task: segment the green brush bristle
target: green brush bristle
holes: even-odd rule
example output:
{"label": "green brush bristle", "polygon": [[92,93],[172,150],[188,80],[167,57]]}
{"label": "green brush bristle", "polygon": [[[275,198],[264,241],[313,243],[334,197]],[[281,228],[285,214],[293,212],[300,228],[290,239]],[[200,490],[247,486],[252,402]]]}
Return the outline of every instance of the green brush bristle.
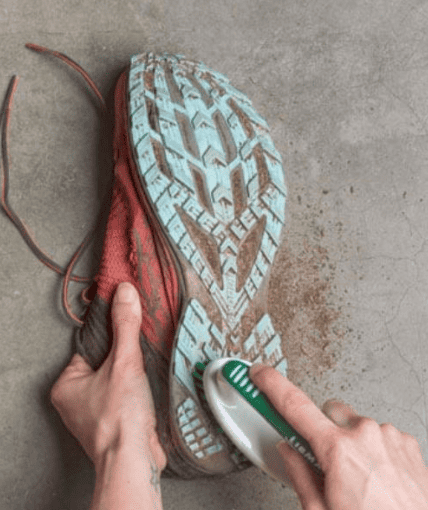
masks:
{"label": "green brush bristle", "polygon": [[195,371],[191,374],[193,375],[195,388],[198,389],[203,390],[203,373],[205,369],[209,362],[209,361],[204,363],[198,362],[195,366]]}
{"label": "green brush bristle", "polygon": [[[203,362],[196,363],[194,371],[192,372],[194,383],[195,388],[202,407],[205,412],[209,417],[213,423],[218,424],[209,406],[205,395],[203,383],[203,374],[207,366],[210,362],[212,361],[208,359]],[[223,429],[221,427],[217,427],[217,432],[224,433]]]}

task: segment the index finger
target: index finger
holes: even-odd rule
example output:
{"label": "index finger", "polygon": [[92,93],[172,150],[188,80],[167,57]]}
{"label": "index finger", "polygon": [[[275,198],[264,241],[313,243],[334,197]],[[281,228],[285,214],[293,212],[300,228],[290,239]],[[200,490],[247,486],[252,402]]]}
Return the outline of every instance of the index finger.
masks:
{"label": "index finger", "polygon": [[305,393],[294,385],[285,377],[272,367],[263,365],[251,367],[249,375],[254,384],[265,394],[271,403],[283,418],[300,434],[309,442],[314,451],[315,455],[319,458],[325,454],[326,448],[330,447],[332,436],[337,430],[337,426],[325,416],[309,398]]}

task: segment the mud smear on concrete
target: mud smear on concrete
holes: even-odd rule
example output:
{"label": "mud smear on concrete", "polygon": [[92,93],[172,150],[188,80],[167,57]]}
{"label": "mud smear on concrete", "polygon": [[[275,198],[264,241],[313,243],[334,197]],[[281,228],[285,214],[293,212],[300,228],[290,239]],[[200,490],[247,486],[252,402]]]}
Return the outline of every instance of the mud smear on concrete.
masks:
{"label": "mud smear on concrete", "polygon": [[334,353],[334,347],[345,335],[338,322],[341,313],[328,303],[332,277],[332,270],[326,263],[328,259],[327,250],[319,246],[310,246],[306,243],[298,254],[292,252],[286,243],[280,250],[270,282],[269,295],[269,309],[275,323],[275,327],[281,336],[284,350],[288,360],[288,378],[294,382],[298,381],[305,373],[317,377],[335,366],[336,360]]}

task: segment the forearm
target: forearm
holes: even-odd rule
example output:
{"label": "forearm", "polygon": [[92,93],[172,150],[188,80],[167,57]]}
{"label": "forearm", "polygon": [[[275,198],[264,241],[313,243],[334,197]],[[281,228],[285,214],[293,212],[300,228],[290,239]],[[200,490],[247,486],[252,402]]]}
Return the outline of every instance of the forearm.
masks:
{"label": "forearm", "polygon": [[123,447],[116,451],[108,451],[96,468],[96,480],[95,489],[90,510],[137,510],[141,509],[148,510],[162,510],[162,504],[160,482],[160,471],[153,460],[152,456],[132,447]]}

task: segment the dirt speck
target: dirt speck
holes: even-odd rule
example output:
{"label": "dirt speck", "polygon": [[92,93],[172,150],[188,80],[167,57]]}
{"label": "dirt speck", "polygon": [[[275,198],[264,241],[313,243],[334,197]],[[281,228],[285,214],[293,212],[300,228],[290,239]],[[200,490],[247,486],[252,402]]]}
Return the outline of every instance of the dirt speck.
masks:
{"label": "dirt speck", "polygon": [[295,253],[285,244],[281,249],[270,280],[269,297],[269,309],[282,340],[284,349],[287,355],[289,368],[288,376],[292,381],[300,378],[300,372],[311,373],[315,377],[319,376],[326,370],[333,368],[336,361],[332,347],[337,341],[342,339],[344,334],[340,329],[337,323],[341,312],[328,302],[331,294],[331,283],[334,278],[334,266],[325,263],[328,259],[327,250],[319,246],[310,246],[306,243],[299,253]]}

